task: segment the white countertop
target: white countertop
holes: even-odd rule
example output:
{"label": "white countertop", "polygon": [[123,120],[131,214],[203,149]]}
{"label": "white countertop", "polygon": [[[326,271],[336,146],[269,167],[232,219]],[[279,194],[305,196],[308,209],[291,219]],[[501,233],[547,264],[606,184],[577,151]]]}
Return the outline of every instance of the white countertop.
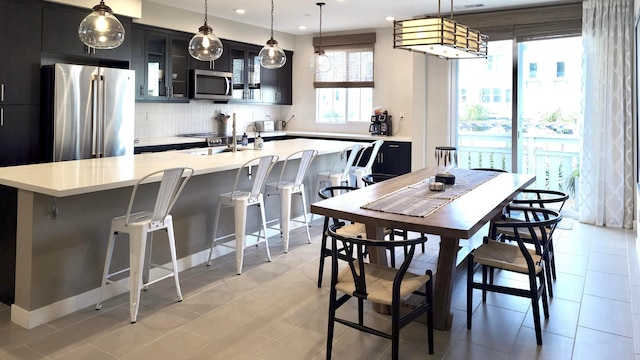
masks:
{"label": "white countertop", "polygon": [[[95,159],[89,159],[18,166],[0,167],[0,185],[4,185],[56,197],[63,197],[130,186],[134,185],[140,178],[152,172],[166,168],[185,166],[193,167],[196,175],[218,172],[238,168],[251,159],[268,154],[276,154],[283,160],[292,153],[307,149],[315,149],[319,151],[319,155],[339,152],[350,145],[343,141],[302,139],[265,142],[263,150],[253,150],[251,146],[244,150],[234,153],[223,153],[211,155],[191,155],[192,150],[171,151]],[[160,181],[159,177],[150,181]]]}
{"label": "white countertop", "polygon": [[[389,141],[410,142],[412,141],[410,137],[396,136],[374,136],[370,134],[356,134],[342,133],[320,132],[283,131],[275,131],[273,132],[262,132],[261,135],[264,138],[279,136],[295,136],[316,138],[327,138],[349,140],[359,140],[372,141],[380,139]],[[204,139],[200,138],[177,136],[170,137],[142,138],[136,140],[135,147],[150,146],[154,146],[176,144],[195,143],[200,142],[204,143]],[[254,138],[256,134],[252,131],[246,132],[249,138]],[[243,131],[237,134],[242,135]]]}

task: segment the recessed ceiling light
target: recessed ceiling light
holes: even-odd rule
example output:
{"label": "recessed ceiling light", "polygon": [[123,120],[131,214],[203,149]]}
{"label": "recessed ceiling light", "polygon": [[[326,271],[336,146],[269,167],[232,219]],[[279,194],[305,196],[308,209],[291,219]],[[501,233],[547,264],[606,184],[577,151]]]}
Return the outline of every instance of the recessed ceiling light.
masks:
{"label": "recessed ceiling light", "polygon": [[305,25],[299,25],[296,27],[300,30],[304,30],[307,29],[307,26]]}
{"label": "recessed ceiling light", "polygon": [[238,14],[244,14],[245,12],[245,10],[243,9],[234,9],[234,11]]}
{"label": "recessed ceiling light", "polygon": [[385,20],[390,22],[395,21],[395,17],[391,16],[387,16],[386,15]]}

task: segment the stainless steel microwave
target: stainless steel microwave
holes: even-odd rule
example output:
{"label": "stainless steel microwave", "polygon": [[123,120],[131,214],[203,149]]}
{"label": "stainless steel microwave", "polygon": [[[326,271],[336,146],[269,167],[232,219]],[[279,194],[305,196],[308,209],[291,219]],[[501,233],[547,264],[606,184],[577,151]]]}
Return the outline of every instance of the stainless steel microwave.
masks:
{"label": "stainless steel microwave", "polygon": [[192,99],[201,99],[219,101],[227,101],[232,99],[232,84],[233,74],[229,72],[225,72],[195,69],[190,71],[189,97]]}

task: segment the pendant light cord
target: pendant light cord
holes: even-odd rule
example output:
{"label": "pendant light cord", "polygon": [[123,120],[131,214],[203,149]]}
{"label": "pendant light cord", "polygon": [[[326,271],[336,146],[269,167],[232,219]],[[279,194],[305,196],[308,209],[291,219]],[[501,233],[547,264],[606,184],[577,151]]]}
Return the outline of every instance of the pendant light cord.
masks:
{"label": "pendant light cord", "polygon": [[205,26],[208,25],[207,22],[208,18],[207,20],[208,7],[207,0],[205,0],[204,22]]}
{"label": "pendant light cord", "polygon": [[271,0],[271,21],[270,36],[272,40],[273,38],[273,32],[274,14],[274,2],[275,1]]}
{"label": "pendant light cord", "polygon": [[320,8],[319,28],[319,48],[320,54],[322,51],[322,8],[324,4],[325,3],[317,3],[317,4]]}

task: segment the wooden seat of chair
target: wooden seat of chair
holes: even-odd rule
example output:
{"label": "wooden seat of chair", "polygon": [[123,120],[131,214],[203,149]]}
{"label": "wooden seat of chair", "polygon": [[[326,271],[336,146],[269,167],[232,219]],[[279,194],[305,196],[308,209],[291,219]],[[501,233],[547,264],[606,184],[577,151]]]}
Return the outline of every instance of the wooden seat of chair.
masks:
{"label": "wooden seat of chair", "polygon": [[[364,224],[360,223],[348,223],[336,230],[337,233],[343,236],[349,236],[353,237],[366,238],[366,228]],[[390,229],[384,229],[384,235],[389,235],[393,231]]]}
{"label": "wooden seat of chair", "polygon": [[[393,284],[395,277],[399,270],[378,264],[365,263],[364,266],[367,277],[365,278],[367,293],[367,300],[373,302],[388,305],[392,305],[392,296]],[[400,297],[405,298],[425,284],[430,278],[428,274],[418,275],[408,272],[407,271],[400,285]],[[338,275],[338,280],[335,286],[337,290],[343,293],[353,295],[356,290],[355,283],[350,268],[346,266]],[[360,265],[355,260],[354,265],[356,268]]]}
{"label": "wooden seat of chair", "polygon": [[[474,250],[474,261],[479,264],[526,274],[529,272],[525,258],[517,245],[490,240],[486,243],[484,243]],[[528,249],[535,264],[535,274],[539,273],[542,268],[539,264],[541,263],[542,257],[536,254],[534,249]]]}

